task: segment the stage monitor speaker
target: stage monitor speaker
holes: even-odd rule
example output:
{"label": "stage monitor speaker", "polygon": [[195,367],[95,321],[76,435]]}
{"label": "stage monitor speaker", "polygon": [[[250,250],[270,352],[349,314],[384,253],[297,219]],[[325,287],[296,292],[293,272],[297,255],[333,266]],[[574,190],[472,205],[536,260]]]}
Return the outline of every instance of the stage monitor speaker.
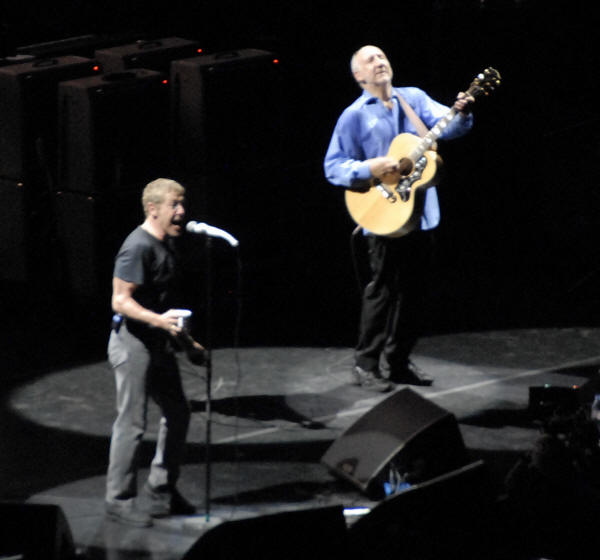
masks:
{"label": "stage monitor speaker", "polygon": [[55,208],[57,227],[57,249],[64,286],[77,304],[92,304],[96,302],[109,306],[114,259],[119,248],[127,235],[138,225],[142,223],[144,218],[141,202],[141,189],[137,187],[98,194],[86,194],[66,191],[55,193]]}
{"label": "stage monitor speaker", "polygon": [[290,102],[283,96],[280,64],[273,53],[256,48],[214,53],[176,61],[171,64],[172,112],[172,161],[178,177],[209,175],[236,172],[241,177],[237,183],[217,182],[217,187],[224,195],[235,196],[234,188],[245,188],[245,180],[255,169],[281,163],[280,152],[285,132],[281,117],[283,104]]}
{"label": "stage monitor speaker", "polygon": [[101,65],[104,72],[118,72],[135,68],[143,68],[169,73],[171,61],[196,56],[202,51],[199,42],[177,37],[169,37],[150,40],[139,40],[131,44],[116,46],[104,49],[100,49],[95,52],[95,57]]}
{"label": "stage monitor speaker", "polygon": [[164,74],[153,70],[133,69],[127,71],[62,82],[59,86],[59,122],[60,126],[59,161],[59,189],[76,192],[95,193],[125,188],[136,184],[142,187],[148,182],[159,177],[168,176],[169,120],[168,116],[169,98],[168,80]]}
{"label": "stage monitor speaker", "polygon": [[417,484],[402,492],[384,499],[367,514],[356,521],[348,528],[348,542],[356,560],[365,560],[373,558],[400,558],[408,560],[436,560],[442,558],[450,558],[456,560],[472,560],[489,557],[494,551],[493,539],[499,530],[494,520],[496,513],[495,498],[488,470],[483,461],[476,461],[423,483]]}
{"label": "stage monitor speaker", "polygon": [[399,475],[404,482],[411,483],[424,481],[464,465],[467,461],[467,453],[455,417],[450,413],[409,388],[405,388],[394,393],[378,404],[353,424],[330,447],[322,457],[322,461],[333,473],[357,486],[360,490],[376,499],[385,495],[384,485],[392,475],[396,481]]}
{"label": "stage monitor speaker", "polygon": [[84,57],[72,56],[53,57],[0,67],[0,176],[30,183],[47,185],[49,172],[55,180],[58,112],[58,84],[63,81],[97,74],[97,62]]}
{"label": "stage monitor speaker", "polygon": [[72,534],[67,521],[62,510],[59,506],[46,504],[28,504],[5,502],[0,504],[0,558],[12,558],[24,560],[75,560],[76,554]]}
{"label": "stage monitor speaker", "polygon": [[240,520],[224,522],[201,536],[186,554],[183,560],[245,560],[249,558],[259,558],[263,560],[306,560],[328,560],[348,557],[346,544],[347,530],[342,506],[331,506],[317,509],[278,513]]}

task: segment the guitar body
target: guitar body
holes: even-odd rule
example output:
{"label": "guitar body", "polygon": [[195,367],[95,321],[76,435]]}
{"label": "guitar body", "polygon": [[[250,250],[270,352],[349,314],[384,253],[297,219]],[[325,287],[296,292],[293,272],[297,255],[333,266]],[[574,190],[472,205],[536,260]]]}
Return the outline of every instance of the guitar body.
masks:
{"label": "guitar body", "polygon": [[[375,185],[365,191],[347,189],[345,195],[345,200],[348,211],[354,221],[364,228],[377,235],[392,237],[399,237],[412,231],[418,224],[422,214],[425,190],[433,184],[441,165],[441,159],[435,151],[429,150],[424,152],[422,161],[425,166],[419,170],[411,169],[405,178],[398,183]],[[402,133],[395,137],[391,144],[387,155],[402,163],[408,161],[412,166],[415,162],[409,161],[409,155],[421,144],[421,138],[409,133]]]}

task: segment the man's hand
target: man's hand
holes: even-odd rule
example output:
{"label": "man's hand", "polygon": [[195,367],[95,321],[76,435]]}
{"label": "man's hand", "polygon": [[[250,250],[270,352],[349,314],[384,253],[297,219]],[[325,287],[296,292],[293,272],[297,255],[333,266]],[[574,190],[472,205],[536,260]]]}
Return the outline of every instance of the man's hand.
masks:
{"label": "man's hand", "polygon": [[156,321],[155,326],[161,328],[165,330],[170,334],[174,336],[178,336],[182,332],[182,328],[178,326],[179,316],[176,310],[170,308],[169,310],[161,314]]}
{"label": "man's hand", "polygon": [[372,176],[380,180],[385,183],[396,183],[400,180],[401,176],[399,168],[399,164],[396,159],[385,156],[369,159],[369,165]]}
{"label": "man's hand", "polygon": [[468,114],[470,111],[470,104],[475,101],[474,97],[463,92],[459,92],[456,100],[453,106],[453,109],[462,114]]}

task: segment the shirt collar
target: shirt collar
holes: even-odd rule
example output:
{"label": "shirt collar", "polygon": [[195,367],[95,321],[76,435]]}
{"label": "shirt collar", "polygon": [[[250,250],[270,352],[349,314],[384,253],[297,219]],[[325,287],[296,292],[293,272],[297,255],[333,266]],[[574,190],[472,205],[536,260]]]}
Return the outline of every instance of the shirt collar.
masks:
{"label": "shirt collar", "polygon": [[[367,90],[363,90],[361,97],[359,98],[361,105],[366,105],[375,103],[380,99],[369,92]],[[392,88],[392,99],[398,99],[398,93],[396,88]]]}

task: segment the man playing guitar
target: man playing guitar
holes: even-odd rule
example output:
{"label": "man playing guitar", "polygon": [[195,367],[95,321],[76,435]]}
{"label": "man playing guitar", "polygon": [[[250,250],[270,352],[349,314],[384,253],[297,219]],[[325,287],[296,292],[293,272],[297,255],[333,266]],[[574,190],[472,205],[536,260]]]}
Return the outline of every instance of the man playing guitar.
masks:
{"label": "man playing guitar", "polygon": [[[412,153],[401,159],[390,152],[394,139],[406,132],[414,136],[416,142],[440,122],[444,126],[437,136],[444,139],[456,138],[467,133],[472,128],[473,118],[467,108],[474,99],[471,93],[460,92],[451,108],[434,100],[418,87],[392,87],[393,70],[383,50],[369,44],[359,49],[352,57],[351,68],[354,77],[363,90],[362,95],[343,111],[336,124],[324,161],[325,174],[330,183],[348,188],[345,194],[359,196],[370,190],[387,213],[387,207],[405,196],[396,186],[422,163],[424,167],[428,166],[427,153],[418,161],[411,161]],[[354,382],[358,385],[378,391],[387,391],[396,383],[429,385],[434,381],[422,372],[409,358],[417,336],[417,320],[424,295],[423,290],[430,261],[432,240],[429,232],[439,224],[440,214],[436,188],[429,184],[422,194],[408,225],[400,225],[378,231],[377,212],[369,204],[367,209],[358,211],[357,215],[366,219],[364,223],[352,216],[364,228],[368,245],[371,277],[363,292],[358,341],[355,351]],[[427,146],[430,153],[434,146]]]}

